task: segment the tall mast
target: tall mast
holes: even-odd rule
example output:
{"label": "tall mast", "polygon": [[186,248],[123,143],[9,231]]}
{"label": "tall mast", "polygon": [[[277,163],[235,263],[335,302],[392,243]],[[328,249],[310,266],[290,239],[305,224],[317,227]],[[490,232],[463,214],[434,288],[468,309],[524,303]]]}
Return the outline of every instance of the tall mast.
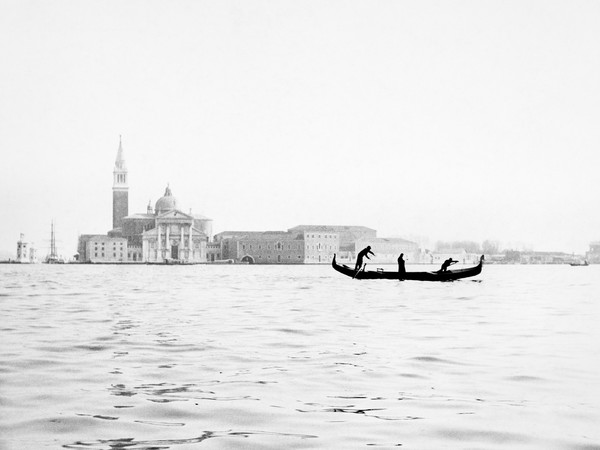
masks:
{"label": "tall mast", "polygon": [[57,257],[56,246],[55,237],[54,222],[52,219],[51,226],[51,249],[50,256],[51,258],[55,258]]}

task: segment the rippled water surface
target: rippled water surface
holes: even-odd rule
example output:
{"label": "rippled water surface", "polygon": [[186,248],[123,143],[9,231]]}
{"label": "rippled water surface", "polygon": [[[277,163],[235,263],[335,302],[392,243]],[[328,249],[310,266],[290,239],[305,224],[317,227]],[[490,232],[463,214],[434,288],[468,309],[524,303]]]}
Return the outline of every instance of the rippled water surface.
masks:
{"label": "rippled water surface", "polygon": [[350,280],[326,266],[146,266],[1,265],[0,274],[0,449],[194,449],[413,448],[417,449],[462,448],[600,449],[600,266],[486,266],[480,277],[449,283]]}

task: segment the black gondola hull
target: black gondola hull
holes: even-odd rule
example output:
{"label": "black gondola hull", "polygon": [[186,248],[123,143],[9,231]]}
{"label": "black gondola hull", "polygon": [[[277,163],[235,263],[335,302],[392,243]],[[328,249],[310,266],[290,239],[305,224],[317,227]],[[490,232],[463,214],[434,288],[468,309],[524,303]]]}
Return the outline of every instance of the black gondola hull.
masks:
{"label": "black gondola hull", "polygon": [[360,280],[369,279],[407,280],[430,281],[453,281],[459,279],[475,276],[481,274],[484,257],[482,256],[478,265],[473,267],[461,269],[443,271],[421,272],[408,272],[401,274],[396,271],[382,271],[384,270],[371,271],[361,270],[357,271],[345,265],[341,265],[336,262],[335,254],[332,263],[332,267],[337,271],[351,278]]}

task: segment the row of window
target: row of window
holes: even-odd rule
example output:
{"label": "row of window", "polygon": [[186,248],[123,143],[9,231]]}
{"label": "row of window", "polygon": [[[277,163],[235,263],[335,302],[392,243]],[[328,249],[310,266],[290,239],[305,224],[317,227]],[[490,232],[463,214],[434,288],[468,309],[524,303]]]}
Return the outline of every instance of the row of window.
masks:
{"label": "row of window", "polygon": [[[322,261],[322,256],[320,255],[308,255],[307,254],[306,259],[311,259],[315,260]],[[259,255],[255,256],[256,261],[257,260],[267,260],[271,259],[271,255],[266,255],[266,257],[262,255]],[[279,262],[283,259],[282,255],[277,255],[277,261]],[[296,259],[302,259],[302,255],[298,255]],[[289,259],[290,261],[291,257],[289,254],[287,257],[288,261]]]}
{"label": "row of window", "polygon": [[[271,255],[266,255],[266,258],[261,255],[257,255],[256,258],[257,259],[271,259]],[[281,261],[282,257],[282,255],[277,255],[277,260],[280,261]],[[303,257],[299,255],[298,254],[297,258],[300,259]],[[287,259],[291,259],[291,256],[289,255],[288,254]]]}
{"label": "row of window", "polygon": [[[281,244],[282,243],[278,243],[272,247],[275,250],[281,250],[285,249],[285,245]],[[300,249],[300,245],[296,243],[293,247],[291,244],[288,244],[287,249],[290,250],[296,250]],[[253,245],[251,244],[245,245],[247,244],[242,244],[242,249],[246,251],[246,247],[248,247],[248,249],[253,249]],[[266,248],[267,250],[271,250],[271,245],[267,243]],[[259,250],[262,249],[262,245],[258,244],[257,247]],[[225,244],[225,248],[228,249],[227,244]]]}
{"label": "row of window", "polygon": [[[113,254],[113,258],[116,258],[117,254],[115,251]],[[105,253],[103,251],[101,254],[101,257],[105,257]],[[98,257],[98,253],[96,251],[94,254],[95,257]],[[123,257],[123,253],[121,252],[120,251],[120,255],[121,259]]]}
{"label": "row of window", "polygon": [[[99,244],[100,245],[103,247],[105,246],[105,242],[98,242],[94,241],[93,244],[96,248]],[[123,247],[124,242],[119,242],[121,248],[122,247]],[[113,242],[113,247],[116,247],[117,243],[115,242]]]}
{"label": "row of window", "polygon": [[[337,250],[337,248],[335,245],[331,246],[333,245],[326,246],[328,245],[321,245],[320,243],[316,245],[312,245],[312,248],[314,250],[328,250],[326,249],[333,250]],[[306,247],[306,250],[310,250],[311,248],[310,244],[309,246],[308,244]]]}
{"label": "row of window", "polygon": [[[183,245],[180,244],[176,246],[180,248],[182,249],[185,248],[189,248],[189,242],[186,240],[184,240]],[[149,248],[154,249],[158,248],[158,244],[156,241],[152,241],[150,242],[149,243]],[[192,247],[196,249],[200,248],[200,244],[198,243],[194,243],[193,242]],[[161,248],[164,249],[166,248],[166,241],[162,240],[161,244]]]}
{"label": "row of window", "polygon": [[[300,250],[300,244],[288,244],[287,247],[288,250]],[[278,243],[273,245],[273,249],[277,250],[281,250],[285,248],[285,244]],[[253,244],[242,244],[242,249],[245,250],[248,248],[249,250],[253,249]],[[323,235],[324,238],[329,238],[334,239],[338,237],[334,235]],[[271,244],[267,244],[265,249],[270,250],[271,248]],[[256,246],[260,250],[264,247],[260,244]],[[315,237],[314,233],[313,235],[308,235],[305,237]],[[225,248],[228,248],[227,243],[225,243]],[[319,238],[321,238],[321,235],[315,235]]]}

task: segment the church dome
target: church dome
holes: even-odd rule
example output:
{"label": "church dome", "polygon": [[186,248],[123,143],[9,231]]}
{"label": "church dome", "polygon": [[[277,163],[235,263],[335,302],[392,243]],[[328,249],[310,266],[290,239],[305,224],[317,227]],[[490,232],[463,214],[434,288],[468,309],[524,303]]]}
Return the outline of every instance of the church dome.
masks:
{"label": "church dome", "polygon": [[172,194],[170,189],[168,185],[163,196],[158,199],[155,205],[155,210],[156,214],[161,214],[165,212],[177,209],[177,202],[176,198]]}

